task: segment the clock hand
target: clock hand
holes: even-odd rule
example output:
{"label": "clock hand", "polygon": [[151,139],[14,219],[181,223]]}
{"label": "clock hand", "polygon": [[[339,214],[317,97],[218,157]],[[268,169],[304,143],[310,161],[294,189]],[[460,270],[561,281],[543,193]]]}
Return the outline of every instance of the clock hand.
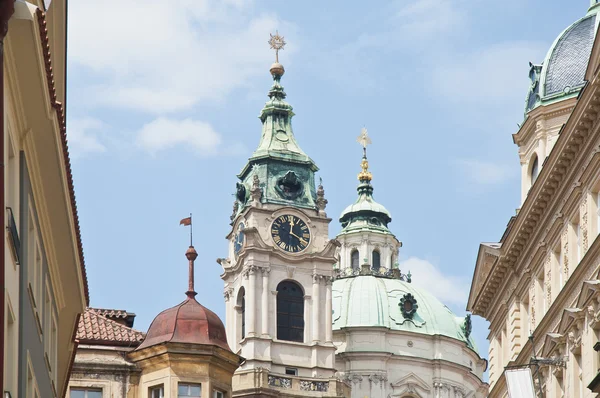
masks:
{"label": "clock hand", "polygon": [[290,230],[290,233],[289,234],[299,239],[301,239],[301,238]]}

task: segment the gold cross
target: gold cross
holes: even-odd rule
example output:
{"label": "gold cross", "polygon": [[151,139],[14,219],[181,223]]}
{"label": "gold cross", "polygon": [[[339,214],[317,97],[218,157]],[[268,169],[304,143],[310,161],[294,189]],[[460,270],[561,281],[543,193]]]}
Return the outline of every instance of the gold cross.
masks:
{"label": "gold cross", "polygon": [[371,138],[368,136],[368,132],[366,128],[363,127],[361,130],[361,134],[358,136],[357,141],[362,147],[366,150],[367,145],[372,144]]}
{"label": "gold cross", "polygon": [[284,42],[284,37],[279,35],[277,30],[275,35],[270,34],[270,40],[267,42],[270,44],[270,48],[275,50],[276,56],[276,61],[278,64],[278,54],[279,50],[282,50],[286,44],[285,40]]}

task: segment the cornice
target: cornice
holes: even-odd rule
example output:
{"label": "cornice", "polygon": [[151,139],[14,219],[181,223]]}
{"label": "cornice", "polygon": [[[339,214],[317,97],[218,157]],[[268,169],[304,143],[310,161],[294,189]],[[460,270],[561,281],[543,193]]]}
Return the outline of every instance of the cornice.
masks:
{"label": "cornice", "polygon": [[592,159],[588,156],[592,151],[599,152],[598,148],[594,149],[589,138],[598,128],[598,117],[600,110],[600,98],[598,94],[598,84],[588,86],[573,111],[544,165],[536,182],[530,191],[515,221],[502,246],[500,259],[491,272],[474,302],[473,313],[489,317],[488,308],[502,298],[496,293],[512,282],[506,276],[512,270],[518,275],[534,246],[545,238],[544,229],[540,227],[559,214],[563,207],[580,186],[576,184],[568,185],[575,177],[584,159]]}
{"label": "cornice", "polygon": [[72,217],[72,223],[75,234],[75,246],[77,250],[77,258],[81,272],[82,281],[86,305],[89,305],[89,293],[86,269],[85,265],[79,220],[73,181],[71,164],[69,154],[66,132],[66,123],[63,104],[57,100],[56,90],[51,57],[47,24],[44,12],[38,8],[36,12],[45,65],[47,87],[50,98],[51,107],[55,110],[59,128],[60,142],[62,149],[62,154],[68,189],[68,200],[70,205]]}
{"label": "cornice", "polygon": [[529,113],[527,118],[516,133],[512,135],[514,144],[521,146],[524,142],[528,140],[531,135],[535,133],[537,122],[544,118],[552,118],[571,113],[575,108],[577,101],[575,98],[545,105],[542,105],[536,108]]}

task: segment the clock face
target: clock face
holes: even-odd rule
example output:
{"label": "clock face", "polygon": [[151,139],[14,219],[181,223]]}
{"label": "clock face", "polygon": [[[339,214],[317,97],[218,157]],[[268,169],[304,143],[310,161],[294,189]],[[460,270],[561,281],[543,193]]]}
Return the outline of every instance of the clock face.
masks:
{"label": "clock face", "polygon": [[271,229],[271,235],[276,245],[283,250],[292,253],[300,252],[306,249],[310,242],[311,237],[309,228],[303,220],[293,215],[281,215],[273,223]]}
{"label": "clock face", "polygon": [[234,238],[234,251],[236,255],[237,255],[243,246],[244,242],[244,233],[243,231],[245,227],[243,223],[240,223],[238,230]]}

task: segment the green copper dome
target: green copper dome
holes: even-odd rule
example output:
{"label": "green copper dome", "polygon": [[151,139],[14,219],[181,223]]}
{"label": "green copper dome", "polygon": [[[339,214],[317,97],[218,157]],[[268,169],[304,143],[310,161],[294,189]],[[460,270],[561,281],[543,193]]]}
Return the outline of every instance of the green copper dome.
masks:
{"label": "green copper dome", "polygon": [[597,29],[598,23],[597,15],[600,10],[600,4],[593,0],[590,8],[585,16],[574,23],[562,32],[554,42],[547,54],[543,64],[539,65],[530,64],[530,70],[529,75],[531,82],[526,101],[526,113],[540,106],[576,97],[585,84],[585,75]]}
{"label": "green copper dome", "polygon": [[387,227],[391,220],[391,215],[385,207],[374,200],[373,196],[372,175],[368,170],[368,162],[366,156],[366,148],[365,150],[361,165],[362,169],[358,176],[360,183],[357,189],[358,193],[358,197],[354,204],[349,205],[341,214],[339,220],[343,227],[341,234],[348,233],[352,231],[369,230],[387,233],[391,233]]}
{"label": "green copper dome", "polygon": [[[431,294],[401,279],[395,279],[366,275],[336,279],[333,283],[333,330],[351,327],[380,327],[396,330],[431,335],[442,335],[465,342],[472,349],[477,352],[474,341],[470,336],[470,319],[458,317],[447,307]],[[410,301],[413,307],[405,306],[405,301]],[[414,311],[411,316],[410,309]]]}

